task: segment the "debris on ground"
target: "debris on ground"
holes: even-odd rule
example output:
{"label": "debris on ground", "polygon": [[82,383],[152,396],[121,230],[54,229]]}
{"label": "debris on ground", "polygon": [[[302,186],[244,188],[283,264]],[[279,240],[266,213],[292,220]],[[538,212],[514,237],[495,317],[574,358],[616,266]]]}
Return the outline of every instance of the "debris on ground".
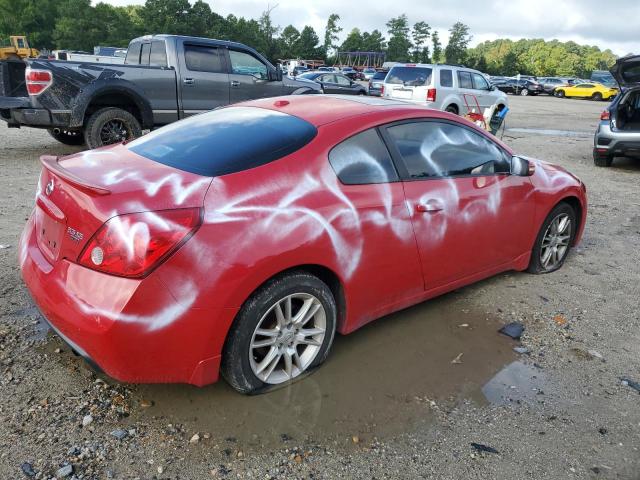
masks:
{"label": "debris on ground", "polygon": [[473,442],[470,445],[476,450],[480,452],[485,452],[495,454],[499,454],[499,452],[494,448],[486,445]]}
{"label": "debris on ground", "polygon": [[519,322],[512,322],[503,326],[499,331],[499,332],[516,340],[520,340],[522,334],[525,328],[523,324]]}
{"label": "debris on ground", "polygon": [[459,353],[451,362],[453,364],[462,364],[462,360],[461,359],[463,355],[463,353]]}
{"label": "debris on ground", "polygon": [[128,436],[128,432],[125,430],[121,429],[117,429],[113,431],[110,434],[119,440],[123,440],[124,438]]}
{"label": "debris on ground", "polygon": [[640,383],[625,377],[621,377],[620,379],[622,383],[622,385],[631,387],[640,393]]}
{"label": "debris on ground", "polygon": [[64,466],[57,470],[56,474],[56,478],[65,478],[69,476],[73,473],[73,466],[69,464]]}
{"label": "debris on ground", "polygon": [[513,348],[513,351],[519,354],[526,354],[530,353],[530,352],[529,348],[522,346],[517,346]]}
{"label": "debris on ground", "polygon": [[566,325],[567,321],[566,317],[565,316],[561,314],[558,314],[553,317],[554,324],[555,322],[557,326],[562,326]]}
{"label": "debris on ground", "polygon": [[28,462],[24,462],[21,466],[21,469],[24,474],[28,477],[34,477],[36,476],[36,472],[34,470],[32,465]]}

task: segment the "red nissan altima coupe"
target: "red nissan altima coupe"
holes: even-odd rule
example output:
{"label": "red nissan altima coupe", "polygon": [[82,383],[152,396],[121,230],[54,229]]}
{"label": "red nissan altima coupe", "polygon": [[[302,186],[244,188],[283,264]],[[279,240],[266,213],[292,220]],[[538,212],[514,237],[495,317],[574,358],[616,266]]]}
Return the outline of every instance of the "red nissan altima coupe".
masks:
{"label": "red nissan altima coupe", "polygon": [[586,218],[586,189],[579,179],[558,166],[514,155],[510,148],[459,116],[386,100],[324,95],[263,99],[215,110],[169,125],[131,142],[58,158],[45,155],[34,208],[20,241],[20,261],[23,278],[47,321],[72,348],[111,376],[125,382],[184,382],[200,386],[217,381],[220,372],[238,392],[254,393],[292,380],[326,360],[336,332],[346,334],[381,316],[510,269],[544,273],[559,269],[581,236]]}

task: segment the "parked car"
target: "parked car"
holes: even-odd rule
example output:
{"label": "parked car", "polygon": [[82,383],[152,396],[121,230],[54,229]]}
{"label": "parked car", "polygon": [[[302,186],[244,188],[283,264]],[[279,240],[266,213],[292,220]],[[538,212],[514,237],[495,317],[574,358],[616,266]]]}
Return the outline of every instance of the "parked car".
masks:
{"label": "parked car", "polygon": [[554,95],[555,88],[568,84],[569,79],[564,79],[560,77],[544,77],[538,79],[538,83],[540,83],[545,93],[549,95]]}
{"label": "parked car", "polygon": [[343,67],[341,71],[342,74],[346,76],[350,79],[356,81],[354,80],[358,80],[359,74],[358,76],[358,71],[356,70],[352,67]]}
{"label": "parked car", "polygon": [[610,167],[615,156],[640,157],[640,55],[619,58],[611,71],[622,91],[602,114],[600,123],[595,134],[593,155],[595,165],[603,167]]}
{"label": "parked car", "polygon": [[364,80],[369,80],[375,75],[376,71],[376,69],[370,68],[366,68],[362,70],[363,81]]}
{"label": "parked car", "polygon": [[301,78],[313,81],[319,84],[323,93],[328,94],[367,95],[367,89],[362,85],[349,79],[348,77],[339,73],[315,72],[309,72],[301,75]]}
{"label": "parked car", "polygon": [[311,71],[312,70],[308,67],[304,66],[296,66],[295,68],[294,66],[292,73],[294,78],[307,72]]}
{"label": "parked car", "polygon": [[502,83],[496,84],[496,88],[503,92],[508,93],[525,96],[532,95],[537,95],[544,92],[542,85],[534,81],[525,79],[518,80],[516,79],[510,79]]}
{"label": "parked car", "polygon": [[85,144],[92,148],[137,137],[143,129],[151,129],[188,116],[232,103],[256,98],[319,92],[319,87],[311,82],[300,82],[283,76],[281,71],[250,47],[238,43],[201,38],[169,35],[156,35],[137,38],[130,42],[124,65],[114,65],[28,59],[23,62],[1,62],[0,67],[0,118],[13,127],[27,126],[47,129],[55,139],[67,144]]}
{"label": "parked car", "polygon": [[401,102],[362,97],[303,95],[258,100],[215,110],[169,125],[131,142],[60,158],[44,155],[35,208],[27,222],[18,247],[22,275],[32,297],[53,328],[73,349],[116,379],[127,382],[181,382],[204,386],[222,375],[238,392],[257,393],[300,377],[327,359],[336,332],[348,334],[374,319],[509,269],[545,274],[559,269],[582,235],[587,205],[584,185],[564,168],[515,155],[508,146],[461,117]]}
{"label": "parked car", "polygon": [[[507,95],[498,90],[488,82],[481,72],[463,67],[441,64],[396,64],[390,70],[385,79],[383,87],[383,97],[391,99],[396,99],[418,103],[433,108],[463,115],[467,113],[464,95],[472,95],[476,97],[482,110],[497,104],[497,111],[501,110],[508,105]],[[476,103],[472,101],[470,106]]]}
{"label": "parked car", "polygon": [[334,70],[334,68],[333,67],[325,66],[321,66],[316,69],[317,71],[328,72],[333,72]]}
{"label": "parked car", "polygon": [[598,101],[603,100],[609,100],[616,96],[620,91],[616,88],[611,88],[599,83],[589,82],[591,83],[581,83],[573,85],[567,85],[555,88],[554,95],[560,98],[566,97],[587,98]]}
{"label": "parked car", "polygon": [[384,80],[389,71],[377,71],[369,81],[368,86],[368,91],[369,95],[376,96],[382,96]]}

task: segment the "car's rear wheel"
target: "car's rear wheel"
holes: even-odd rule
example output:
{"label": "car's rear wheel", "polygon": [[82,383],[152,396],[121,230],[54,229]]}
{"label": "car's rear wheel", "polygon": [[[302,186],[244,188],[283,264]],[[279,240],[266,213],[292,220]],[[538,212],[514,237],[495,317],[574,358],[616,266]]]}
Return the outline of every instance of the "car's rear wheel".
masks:
{"label": "car's rear wheel", "polygon": [[334,339],[337,313],[335,300],[329,287],[318,278],[305,272],[294,272],[275,278],[256,291],[241,309],[229,333],[223,353],[221,372],[228,383],[239,392],[253,394],[291,381],[321,364],[326,358]]}
{"label": "car's rear wheel", "polygon": [[130,112],[116,107],[108,107],[95,111],[89,118],[86,124],[85,131],[85,142],[89,148],[97,148],[106,145],[118,143],[141,136],[142,132],[140,123]]}
{"label": "car's rear wheel", "polygon": [[591,96],[592,100],[599,101],[601,101],[603,98],[602,94],[598,92],[596,92]]}
{"label": "car's rear wheel", "polygon": [[568,254],[575,235],[576,224],[576,214],[573,208],[565,202],[561,202],[556,206],[546,218],[542,225],[535,242],[529,266],[528,271],[532,273],[550,273],[560,268],[563,264]]}
{"label": "car's rear wheel", "polygon": [[445,111],[450,113],[458,115],[459,113],[458,107],[454,104],[451,104],[445,108]]}
{"label": "car's rear wheel", "polygon": [[602,167],[611,167],[614,157],[610,154],[602,154],[598,153],[594,148],[593,157],[595,166]]}
{"label": "car's rear wheel", "polygon": [[48,133],[56,140],[66,145],[71,145],[75,146],[82,145],[85,143],[83,132],[79,130],[73,130],[57,128],[48,129]]}
{"label": "car's rear wheel", "polygon": [[528,96],[529,94],[529,90],[527,88],[523,88],[520,92],[520,95],[523,96]]}

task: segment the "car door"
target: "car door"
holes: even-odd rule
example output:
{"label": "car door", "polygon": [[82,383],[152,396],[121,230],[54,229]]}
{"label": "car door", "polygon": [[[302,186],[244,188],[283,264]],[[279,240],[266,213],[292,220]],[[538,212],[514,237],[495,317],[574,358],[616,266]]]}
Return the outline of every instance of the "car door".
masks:
{"label": "car door", "polygon": [[490,89],[489,83],[484,76],[478,73],[472,72],[472,78],[474,93],[482,109],[483,113],[485,109],[490,107],[494,104],[495,98]]}
{"label": "car door", "polygon": [[474,275],[484,273],[508,264],[531,249],[534,210],[533,187],[529,178],[509,174],[511,158],[509,154],[486,136],[469,127],[450,121],[426,119],[392,124],[384,128],[384,134],[403,180],[405,194],[420,254],[426,289],[431,290]]}
{"label": "car door", "polygon": [[[459,70],[457,72],[458,83],[458,87],[461,98],[464,94],[471,95],[475,95],[475,92],[473,88],[473,83],[472,79],[471,72],[467,71]],[[471,106],[471,103],[468,105]]]}
{"label": "car door", "polygon": [[351,80],[347,77],[342,75],[336,74],[336,83],[340,94],[356,94],[359,92],[355,90],[354,86],[355,87]]}
{"label": "car door", "polygon": [[323,92],[326,94],[340,94],[340,88],[337,82],[335,74],[326,74],[320,77],[323,88]]}
{"label": "car door", "polygon": [[283,91],[281,82],[277,81],[271,81],[269,77],[269,69],[265,62],[250,52],[229,48],[228,53],[229,63],[230,67],[229,71],[230,89],[230,102],[233,103],[254,99],[277,96],[281,95]]}
{"label": "car door", "polygon": [[207,44],[185,43],[183,45],[183,54],[179,60],[180,70],[179,88],[182,105],[182,116],[184,117],[210,110],[224,105],[228,105],[230,97],[229,90],[229,78],[223,49],[215,45]]}

